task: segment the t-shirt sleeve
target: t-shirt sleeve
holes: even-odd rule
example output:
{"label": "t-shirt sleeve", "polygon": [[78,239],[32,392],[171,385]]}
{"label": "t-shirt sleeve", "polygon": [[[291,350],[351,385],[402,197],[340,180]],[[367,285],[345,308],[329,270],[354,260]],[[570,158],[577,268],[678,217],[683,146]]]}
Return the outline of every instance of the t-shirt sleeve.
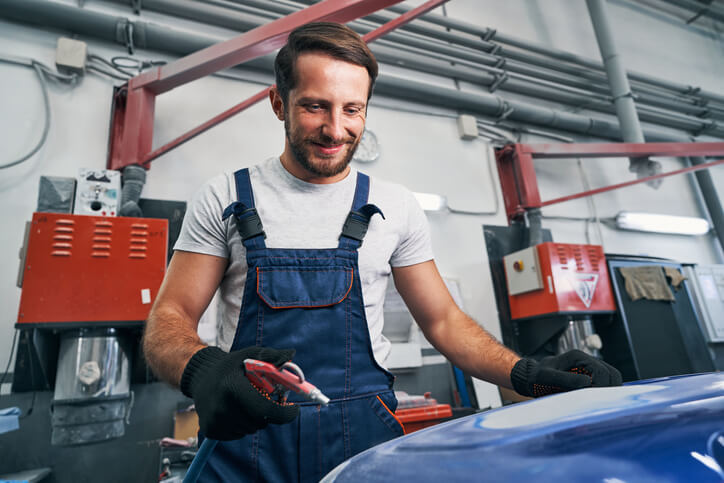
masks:
{"label": "t-shirt sleeve", "polygon": [[434,259],[428,222],[424,213],[413,193],[407,189],[404,189],[404,203],[407,221],[406,225],[406,229],[402,232],[399,244],[392,254],[390,261],[391,267],[401,267],[408,266],[428,261]]}
{"label": "t-shirt sleeve", "polygon": [[228,180],[224,174],[209,181],[200,188],[193,197],[184,218],[180,233],[174,248],[176,250],[205,254],[228,258],[229,252],[226,238],[226,222],[222,221],[222,214],[225,207],[228,203]]}

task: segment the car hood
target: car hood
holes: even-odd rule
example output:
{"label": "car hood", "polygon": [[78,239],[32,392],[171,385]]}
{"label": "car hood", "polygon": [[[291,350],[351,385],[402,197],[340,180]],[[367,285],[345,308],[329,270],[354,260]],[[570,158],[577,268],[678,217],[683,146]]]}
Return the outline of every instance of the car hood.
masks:
{"label": "car hood", "polygon": [[685,481],[724,482],[724,374],[713,373],[654,379],[627,384],[621,387],[589,388],[545,397],[473,415],[428,428],[369,449],[338,466],[322,481],[347,482],[365,480],[374,474],[374,481],[401,482],[408,478],[418,482],[431,481],[599,481],[608,483]]}

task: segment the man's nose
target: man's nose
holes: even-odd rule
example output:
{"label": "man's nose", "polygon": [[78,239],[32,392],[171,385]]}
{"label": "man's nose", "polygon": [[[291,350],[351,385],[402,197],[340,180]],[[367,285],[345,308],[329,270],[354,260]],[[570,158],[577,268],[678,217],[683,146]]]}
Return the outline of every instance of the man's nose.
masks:
{"label": "man's nose", "polygon": [[322,126],[323,134],[335,140],[342,140],[346,138],[346,130],[344,126],[344,119],[341,112],[336,109],[330,109],[326,118],[324,125]]}

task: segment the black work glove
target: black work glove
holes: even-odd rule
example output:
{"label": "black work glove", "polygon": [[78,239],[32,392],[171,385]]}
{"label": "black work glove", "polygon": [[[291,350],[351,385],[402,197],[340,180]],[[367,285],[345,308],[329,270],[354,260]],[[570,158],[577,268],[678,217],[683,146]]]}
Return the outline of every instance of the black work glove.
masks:
{"label": "black work glove", "polygon": [[295,351],[291,349],[281,350],[259,347],[250,347],[228,353],[216,347],[206,347],[193,355],[183,372],[180,387],[183,393],[194,400],[201,430],[207,438],[226,441],[237,439],[266,427],[269,423],[280,424],[291,422],[299,413],[299,406],[274,401],[256,389],[245,375],[243,361],[248,358],[270,362],[278,367],[291,359]]}
{"label": "black work glove", "polygon": [[514,389],[521,395],[532,397],[537,397],[586,387],[619,386],[622,382],[621,374],[617,369],[603,361],[578,350],[572,350],[561,355],[546,357],[539,362],[533,359],[524,358],[517,362],[511,372],[511,379]]}

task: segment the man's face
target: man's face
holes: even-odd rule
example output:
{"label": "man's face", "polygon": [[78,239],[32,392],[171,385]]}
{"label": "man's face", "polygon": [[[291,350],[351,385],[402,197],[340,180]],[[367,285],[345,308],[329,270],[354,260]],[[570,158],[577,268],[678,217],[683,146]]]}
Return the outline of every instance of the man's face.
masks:
{"label": "man's face", "polygon": [[285,155],[296,169],[303,168],[302,172],[292,173],[308,180],[317,180],[321,178],[342,179],[364,132],[368,89],[370,81],[368,73],[364,67],[336,59],[320,53],[306,53],[299,56],[296,63],[297,86],[291,90],[283,114],[286,136]]}

